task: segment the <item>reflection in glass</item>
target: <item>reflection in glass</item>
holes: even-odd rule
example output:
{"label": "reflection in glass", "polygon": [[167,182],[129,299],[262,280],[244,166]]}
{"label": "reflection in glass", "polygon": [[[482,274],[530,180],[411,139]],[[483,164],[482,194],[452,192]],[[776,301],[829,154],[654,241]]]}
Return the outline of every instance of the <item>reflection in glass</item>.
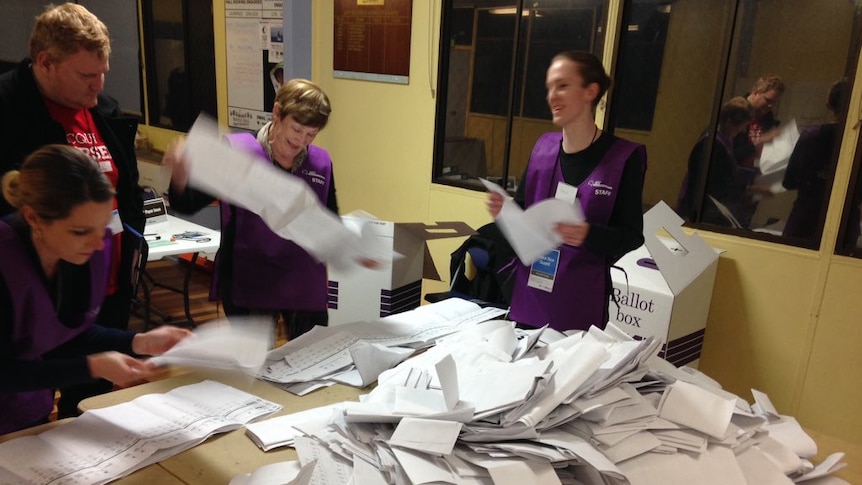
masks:
{"label": "reflection in glass", "polygon": [[834,170],[834,164],[837,159],[850,91],[850,85],[845,79],[833,83],[825,97],[825,105],[832,115],[832,119],[828,122],[810,126],[802,131],[789,159],[782,182],[783,189],[796,190],[796,196],[782,233],[783,237],[805,239],[820,235],[822,215],[826,209],[830,184]]}
{"label": "reflection in glass", "polygon": [[[684,201],[678,212],[690,223],[712,230],[814,248],[820,244],[843,127],[840,116],[847,106],[827,108],[826,95],[835,83],[846,78],[852,85],[859,48],[860,2],[841,0],[804,1],[796,0],[626,0],[608,25],[620,25],[611,73],[615,84],[610,93],[604,129],[617,136],[646,145],[650,161],[643,193],[645,208],[664,200],[671,206]],[[447,0],[444,4],[444,35],[449,38],[440,55],[442,89],[438,101],[434,181],[482,189],[470,181],[485,175],[515,188],[535,142],[542,133],[558,130],[549,120],[543,81],[550,55],[566,49],[581,49],[603,54],[606,2],[595,0],[528,2],[515,0],[479,1]],[[745,99],[753,113],[734,144],[728,145],[720,120],[723,106],[737,96]],[[816,130],[820,149],[807,147]]]}
{"label": "reflection in glass", "polygon": [[[617,90],[611,100],[610,124],[615,134],[646,144],[651,162],[644,191],[644,204],[649,207],[661,200],[678,203],[677,210],[688,221],[715,230],[815,247],[820,241],[843,123],[832,124],[843,109],[826,109],[826,94],[836,81],[849,77],[856,63],[858,10],[854,3],[840,0],[813,2],[770,0],[688,0],[684,2],[632,0],[625,2],[617,66]],[[832,125],[817,137],[825,145],[818,150],[816,183],[785,180],[789,162],[801,135],[822,125]],[[727,102],[740,97],[746,100],[753,114],[731,145],[727,142],[735,127],[728,126]],[[785,238],[781,239],[797,198],[797,218],[806,204],[805,223],[793,223]],[[659,71],[653,99],[642,91],[653,85],[649,73]],[[662,51],[645,47],[650,39],[659,39],[664,35]]]}
{"label": "reflection in glass", "polygon": [[[718,225],[729,225],[736,228],[744,227],[734,214],[742,214],[743,208],[738,205],[746,199],[747,187],[752,183],[754,172],[741,166],[734,151],[734,139],[741,134],[746,136],[752,113],[751,106],[744,97],[734,97],[726,103],[720,109],[715,137],[711,138],[709,132],[705,132],[699,139],[692,150],[688,160],[688,170],[680,191],[680,195],[677,205],[677,211],[686,220]],[[709,166],[709,171],[705,188],[709,203],[705,204],[701,212],[700,198],[695,197],[699,190],[698,184],[702,182],[702,168]]]}

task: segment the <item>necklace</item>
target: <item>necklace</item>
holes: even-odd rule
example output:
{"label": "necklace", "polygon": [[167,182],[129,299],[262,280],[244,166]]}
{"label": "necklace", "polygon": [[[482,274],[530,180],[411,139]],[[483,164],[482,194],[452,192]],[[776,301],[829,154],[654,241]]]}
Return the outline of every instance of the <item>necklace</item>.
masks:
{"label": "necklace", "polygon": [[594,133],[589,144],[584,150],[588,149],[594,144],[598,137],[598,126],[594,124]]}
{"label": "necklace", "polygon": [[598,126],[594,124],[594,132],[588,145],[582,149],[574,150],[570,152],[565,151],[564,146],[563,140],[561,140],[561,145],[560,152],[563,153],[573,153],[571,154],[582,152],[587,150],[595,143],[599,136],[599,131]]}

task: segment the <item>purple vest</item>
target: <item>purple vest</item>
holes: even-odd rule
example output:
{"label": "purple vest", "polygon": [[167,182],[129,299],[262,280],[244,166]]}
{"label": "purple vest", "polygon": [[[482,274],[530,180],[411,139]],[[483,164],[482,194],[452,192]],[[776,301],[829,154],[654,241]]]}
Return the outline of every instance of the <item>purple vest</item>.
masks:
{"label": "purple vest", "polygon": [[[6,357],[17,360],[41,360],[46,353],[62,345],[92,326],[95,322],[105,295],[109,266],[111,237],[106,237],[104,250],[94,254],[89,261],[90,273],[90,299],[88,310],[64,322],[58,319],[53,303],[39,271],[33,267],[28,251],[15,230],[4,221],[0,222],[0,274],[7,283],[14,309],[10,340],[13,355]],[[0,393],[0,434],[10,432],[36,424],[50,415],[54,402],[54,389],[45,389],[36,391]]]}
{"label": "purple vest", "polygon": [[[538,327],[547,324],[556,330],[587,329],[593,325],[604,328],[607,322],[606,314],[608,303],[607,273],[610,265],[605,256],[591,252],[582,247],[560,245],[557,271],[552,292],[527,286],[531,267],[518,263],[510,314],[512,320]],[[617,139],[594,170],[578,187],[578,199],[589,224],[607,225],[613,211],[622,176],[627,160],[641,145],[622,139]],[[564,181],[558,159],[562,134],[556,132],[543,134],[537,142],[531,155],[526,176],[525,207],[554,196],[558,182]]]}
{"label": "purple vest", "polygon": [[[293,242],[282,238],[270,230],[259,216],[240,207],[231,206],[232,214],[222,217],[223,230],[230,218],[234,218],[236,233],[232,252],[233,276],[231,286],[232,303],[238,306],[260,310],[290,310],[323,311],[327,310],[327,274],[326,267]],[[331,184],[332,162],[326,150],[309,145],[307,157],[293,175],[304,180],[322,203],[326,204]],[[225,137],[233,147],[258,155],[262,163],[272,163],[258,141],[249,133],[229,135]],[[279,194],[270,194],[275,198]]]}

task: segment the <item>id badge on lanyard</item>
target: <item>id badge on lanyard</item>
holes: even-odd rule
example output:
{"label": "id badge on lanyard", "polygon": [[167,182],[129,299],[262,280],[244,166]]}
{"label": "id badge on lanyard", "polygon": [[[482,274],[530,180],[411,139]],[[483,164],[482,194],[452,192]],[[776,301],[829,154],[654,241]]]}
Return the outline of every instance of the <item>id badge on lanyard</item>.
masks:
{"label": "id badge on lanyard", "polygon": [[[531,265],[529,278],[527,283],[528,287],[534,288],[551,293],[559,269],[560,253],[560,249],[555,249],[550,251],[536,261]],[[556,198],[567,202],[573,204],[577,203],[577,187],[562,182],[558,182],[555,195]]]}
{"label": "id badge on lanyard", "polygon": [[534,262],[531,266],[527,284],[529,287],[552,293],[559,266],[560,254],[560,250],[556,249],[550,251]]}
{"label": "id badge on lanyard", "polygon": [[112,234],[118,234],[123,232],[123,224],[120,218],[118,210],[114,209],[112,212],[112,218],[107,227],[112,230]]}

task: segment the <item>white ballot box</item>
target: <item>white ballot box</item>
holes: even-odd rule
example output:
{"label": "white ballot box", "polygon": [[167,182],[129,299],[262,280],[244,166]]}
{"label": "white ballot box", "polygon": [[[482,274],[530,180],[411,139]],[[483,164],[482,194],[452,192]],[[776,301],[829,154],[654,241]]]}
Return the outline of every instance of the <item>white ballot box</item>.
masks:
{"label": "white ballot box", "polygon": [[[660,202],[644,215],[644,228],[645,244],[621,258],[611,272],[614,294],[618,302],[609,302],[609,319],[635,338],[651,336],[663,339],[665,344],[660,355],[677,366],[686,365],[696,367],[701,353],[720,251],[711,247],[697,235],[687,235],[681,231],[682,219],[664,203]],[[662,229],[669,237],[657,236]]]}
{"label": "white ballot box", "polygon": [[[401,223],[362,219],[382,247],[404,256],[378,269],[368,269],[357,266],[342,272],[330,267],[328,273],[329,284],[328,297],[329,324],[334,325],[358,321],[373,321],[389,315],[417,308],[421,303],[422,278],[440,279],[426,245],[427,240],[470,235],[476,233],[465,222],[439,222],[435,225],[427,225],[420,223]],[[352,217],[348,215],[341,217],[347,225],[351,222]]]}

